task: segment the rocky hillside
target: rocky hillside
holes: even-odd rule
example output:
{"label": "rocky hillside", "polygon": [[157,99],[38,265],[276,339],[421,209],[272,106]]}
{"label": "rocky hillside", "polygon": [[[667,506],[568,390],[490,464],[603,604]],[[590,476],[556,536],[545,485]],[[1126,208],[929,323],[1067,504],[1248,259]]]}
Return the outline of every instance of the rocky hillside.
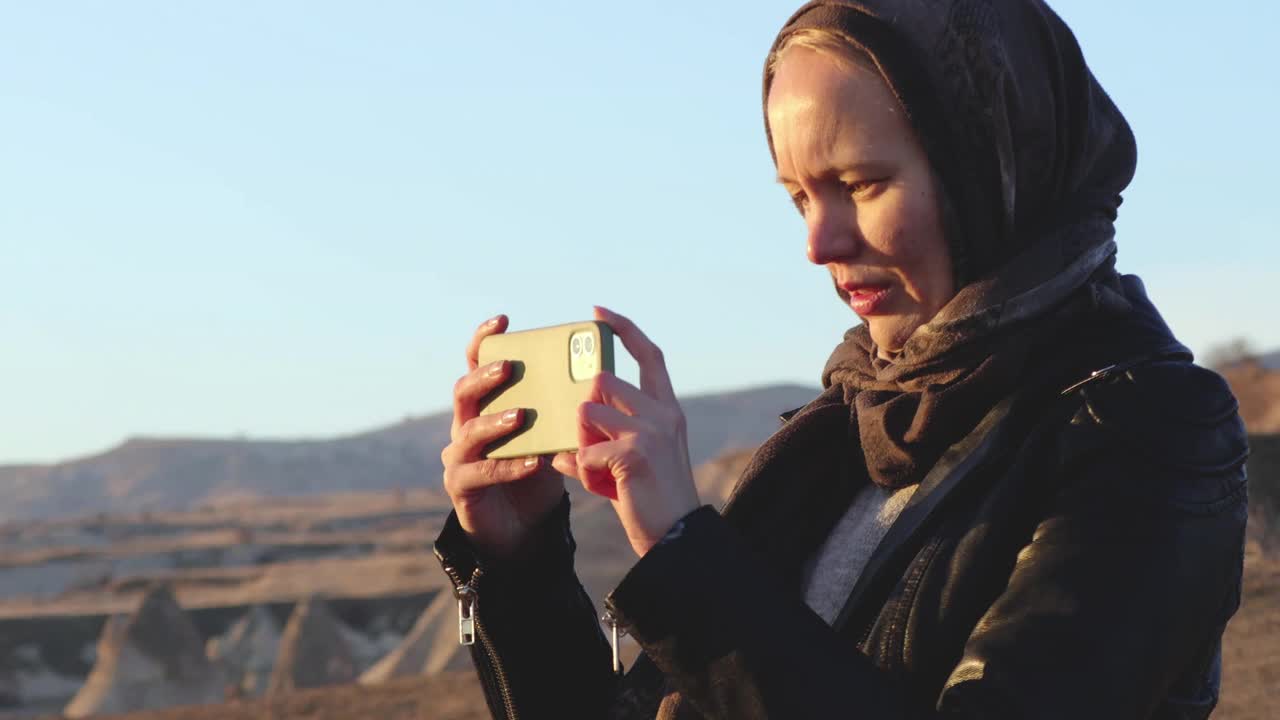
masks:
{"label": "rocky hillside", "polygon": [[1280,351],[1268,354],[1239,357],[1217,368],[1230,385],[1239,402],[1241,416],[1250,434],[1250,456],[1248,467],[1250,486],[1250,540],[1261,544],[1274,553],[1280,551]]}
{"label": "rocky hillside", "polygon": [[[441,474],[439,455],[448,441],[450,413],[440,413],[406,420],[385,428],[335,439],[282,441],[134,438],[104,453],[51,465],[0,466],[0,523],[7,520],[150,510],[180,510],[243,496],[290,496],[404,488],[438,488]],[[817,395],[817,388],[792,385],[778,385],[734,392],[687,397],[681,401],[688,420],[691,460],[697,465],[726,450],[757,445],[778,427],[777,413],[802,405]]]}
{"label": "rocky hillside", "polygon": [[1280,368],[1272,367],[1269,358],[1256,358],[1235,363],[1220,370],[1239,399],[1241,416],[1252,434],[1280,434]]}

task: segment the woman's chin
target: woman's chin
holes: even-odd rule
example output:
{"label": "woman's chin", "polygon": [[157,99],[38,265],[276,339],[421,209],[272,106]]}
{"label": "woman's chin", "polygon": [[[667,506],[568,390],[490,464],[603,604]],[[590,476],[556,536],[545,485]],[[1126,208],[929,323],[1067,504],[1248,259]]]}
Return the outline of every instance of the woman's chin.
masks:
{"label": "woman's chin", "polygon": [[882,358],[887,354],[896,356],[901,350],[911,332],[900,323],[884,322],[887,318],[881,317],[862,319],[868,326],[870,336]]}

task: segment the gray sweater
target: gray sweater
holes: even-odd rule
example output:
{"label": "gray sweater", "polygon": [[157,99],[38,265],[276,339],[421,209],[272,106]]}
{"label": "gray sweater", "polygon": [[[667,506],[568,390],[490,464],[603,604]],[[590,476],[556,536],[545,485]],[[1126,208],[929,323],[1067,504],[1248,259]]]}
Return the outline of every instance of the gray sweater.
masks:
{"label": "gray sweater", "polygon": [[804,589],[806,603],[829,624],[833,623],[871,555],[916,490],[918,483],[895,490],[888,490],[869,482],[855,497],[850,506],[818,550],[806,563],[804,574]]}

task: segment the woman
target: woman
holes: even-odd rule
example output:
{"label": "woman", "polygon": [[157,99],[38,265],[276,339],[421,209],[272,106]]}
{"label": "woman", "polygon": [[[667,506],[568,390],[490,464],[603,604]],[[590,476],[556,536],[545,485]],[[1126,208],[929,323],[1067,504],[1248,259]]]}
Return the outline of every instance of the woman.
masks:
{"label": "woman", "polygon": [[[581,412],[581,450],[546,462],[483,462],[478,449],[516,425],[520,418],[476,417],[476,400],[506,377],[507,366],[474,367],[479,337],[506,329],[502,315],[482,327],[467,352],[472,371],[456,385],[453,441],[442,456],[454,511],[435,546],[480,636],[472,651],[494,717],[745,718],[763,717],[1204,718],[1217,702],[1222,630],[1239,603],[1245,516],[1245,437],[1233,397],[1219,376],[1197,367],[1148,301],[1138,278],[1114,271],[1113,221],[1137,155],[1128,125],[1090,73],[1068,28],[1039,0],[864,1],[809,2],[786,23],[769,54],[764,77],[766,130],[780,179],[806,222],[808,260],[828,268],[838,295],[864,322],[848,332],[823,369],[823,394],[792,414],[755,455],[722,514],[697,504],[681,415],[658,348],[626,318],[598,308],[641,365],[641,387],[604,375]],[[611,671],[610,650],[572,567],[573,548],[560,473],[611,499],[639,560],[605,602],[613,618],[638,641],[644,653],[625,675]]]}

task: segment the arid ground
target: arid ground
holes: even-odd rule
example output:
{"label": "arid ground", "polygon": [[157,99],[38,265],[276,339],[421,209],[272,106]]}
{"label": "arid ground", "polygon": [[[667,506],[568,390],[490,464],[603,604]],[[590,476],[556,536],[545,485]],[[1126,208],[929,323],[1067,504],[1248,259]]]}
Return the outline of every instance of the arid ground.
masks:
{"label": "arid ground", "polygon": [[[183,662],[228,667],[227,701],[111,715],[104,710],[92,716],[142,720],[346,720],[350,718],[465,720],[489,717],[474,672],[456,642],[456,625],[447,583],[429,549],[449,506],[438,488],[321,492],[264,500],[245,495],[234,469],[245,461],[220,459],[226,448],[192,450],[165,445],[161,451],[202,468],[212,486],[233,488],[224,498],[201,490],[201,503],[189,510],[112,511],[63,519],[12,520],[0,525],[0,720],[55,719],[75,694],[83,707],[112,707],[100,699],[121,694],[85,695],[85,678],[96,668],[103,688],[154,671],[138,658],[155,651],[146,647],[147,633],[189,638]],[[1241,397],[1252,435],[1251,515],[1242,606],[1224,635],[1224,690],[1215,719],[1268,720],[1280,716],[1280,440],[1272,408],[1280,408],[1280,396],[1257,399],[1277,389],[1280,372],[1247,367],[1225,373]],[[342,684],[262,694],[274,661],[287,656],[306,658],[305,642],[286,652],[289,621],[308,599],[320,595],[332,610],[326,641],[340,645]],[[572,488],[579,575],[596,602],[622,577],[633,557],[607,502],[583,493]],[[697,483],[705,501],[720,504],[749,457],[748,450],[726,451],[721,438],[702,444],[720,449],[697,466]],[[172,591],[169,609],[150,620],[137,618],[142,599],[161,585]],[[157,477],[173,478],[181,469],[133,446],[128,462],[164,469]],[[345,450],[273,448],[272,453],[302,453],[311,467],[317,454],[366,462]],[[759,435],[783,408],[770,408],[742,440]],[[722,403],[714,420],[750,413],[734,403]],[[104,473],[122,498],[120,462]],[[279,478],[298,477],[272,455],[269,465]],[[251,617],[270,631],[249,638],[246,622]],[[239,642],[241,656],[224,650]],[[627,644],[625,657],[634,657],[637,647]]]}

